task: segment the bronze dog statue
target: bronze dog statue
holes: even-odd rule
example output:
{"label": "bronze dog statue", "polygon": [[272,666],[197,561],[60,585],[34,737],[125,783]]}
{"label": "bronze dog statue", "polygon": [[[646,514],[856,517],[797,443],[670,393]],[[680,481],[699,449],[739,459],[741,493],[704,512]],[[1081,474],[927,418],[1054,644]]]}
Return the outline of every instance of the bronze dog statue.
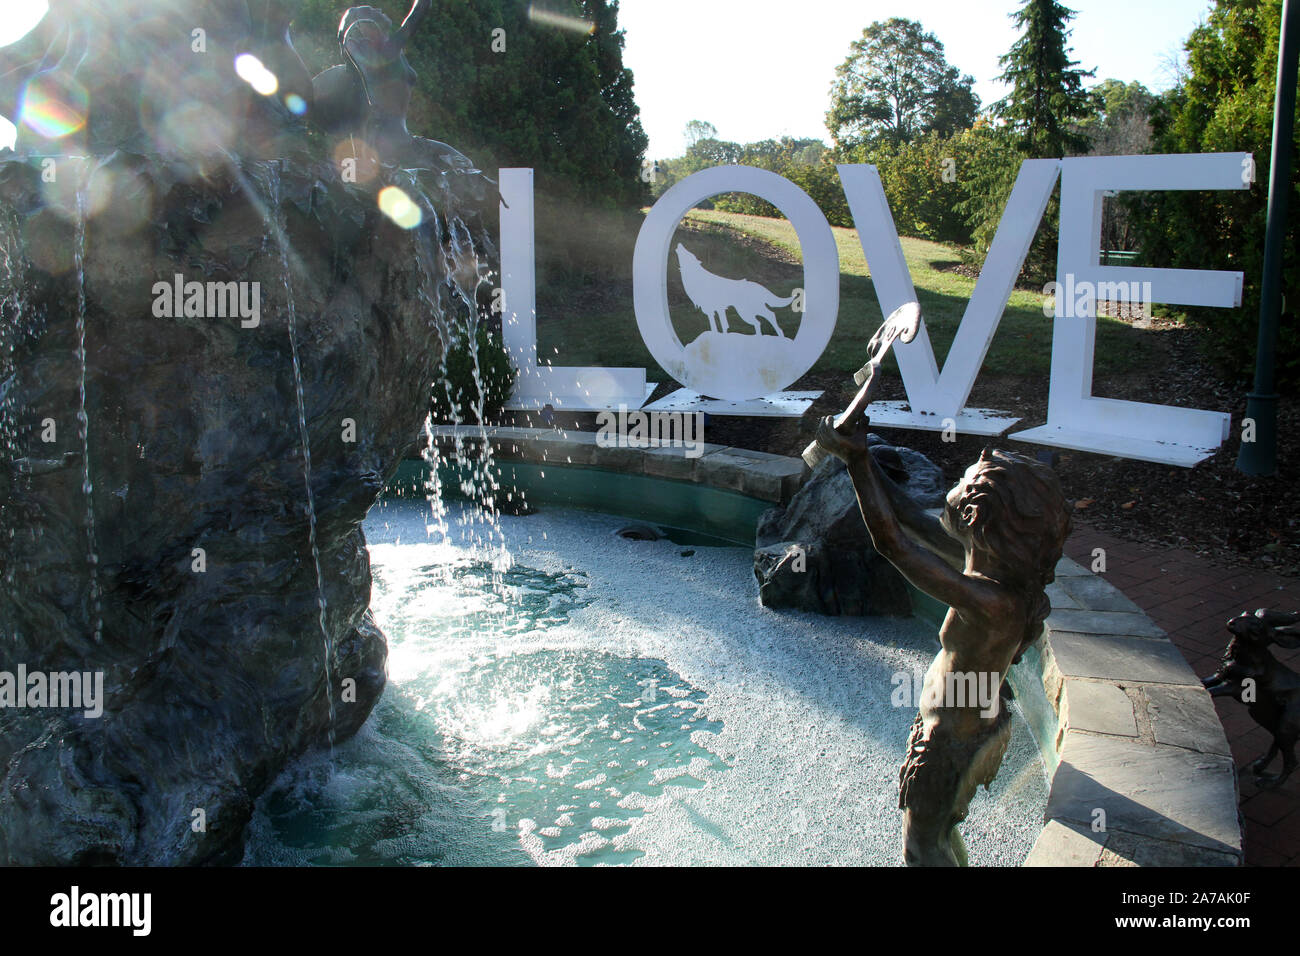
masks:
{"label": "bronze dog statue", "polygon": [[[1246,705],[1252,718],[1273,735],[1273,741],[1266,755],[1247,765],[1260,787],[1273,788],[1282,785],[1296,766],[1295,746],[1300,734],[1300,675],[1278,661],[1267,647],[1274,643],[1289,649],[1300,647],[1300,612],[1281,612],[1260,608],[1253,613],[1245,612],[1227,622],[1227,628],[1233,636],[1225,651],[1220,668],[1201,682],[1212,696],[1230,696]],[[1284,761],[1280,774],[1264,774],[1265,770],[1280,752]]]}

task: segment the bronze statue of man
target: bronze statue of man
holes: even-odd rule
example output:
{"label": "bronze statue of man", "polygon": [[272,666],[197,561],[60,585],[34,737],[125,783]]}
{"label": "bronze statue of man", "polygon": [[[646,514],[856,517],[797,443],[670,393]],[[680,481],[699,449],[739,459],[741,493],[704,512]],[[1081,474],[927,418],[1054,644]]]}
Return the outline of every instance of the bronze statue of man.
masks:
{"label": "bronze statue of man", "polygon": [[338,28],[339,48],[345,62],[321,72],[311,81],[320,115],[316,122],[326,130],[360,136],[385,164],[475,176],[480,171],[461,153],[445,143],[413,135],[407,129],[407,113],[417,77],[404,52],[416,29],[432,9],[430,0],[413,0],[410,11],[396,28],[387,15],[377,8],[363,4],[346,9]]}
{"label": "bronze statue of man", "polygon": [[940,520],[927,515],[891,483],[863,440],[838,433],[829,417],[818,428],[817,443],[846,462],[873,545],[914,585],[950,607],[938,635],[942,648],[927,672],[921,706],[914,722],[900,778],[900,808],[904,810],[903,839],[905,860],[909,865],[964,866],[965,852],[957,829],[979,784],[987,787],[997,773],[1010,737],[1009,717],[994,693],[991,706],[967,691],[972,687],[1000,687],[1009,669],[1039,636],[1050,607],[1044,588],[1051,582],[1071,525],[1071,511],[1055,474],[1049,466],[1017,454],[986,449],[949,494]]}

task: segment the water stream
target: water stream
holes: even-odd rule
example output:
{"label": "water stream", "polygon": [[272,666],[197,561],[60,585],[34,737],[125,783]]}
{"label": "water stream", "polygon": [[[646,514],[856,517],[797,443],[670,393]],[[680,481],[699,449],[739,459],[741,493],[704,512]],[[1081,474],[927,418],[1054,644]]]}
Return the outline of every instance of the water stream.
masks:
{"label": "water stream", "polygon": [[98,573],[98,564],[91,470],[88,411],[87,406],[86,297],[84,265],[87,221],[86,204],[86,190],[92,167],[88,163],[83,181],[76,192],[76,234],[74,256],[77,275],[76,355],[79,367],[77,420],[82,462],[82,490],[85,500],[85,520],[89,590],[91,605],[93,641],[102,642],[102,609]]}
{"label": "water stream", "polygon": [[309,527],[309,542],[315,574],[319,624],[321,633],[325,684],[329,710],[328,736],[330,747],[335,745],[335,721],[334,689],[330,664],[331,651],[327,623],[327,607],[317,537],[317,517],[313,487],[311,451],[305,408],[302,371],[297,339],[295,302],[281,194],[281,171],[278,162],[267,163],[273,233],[279,250],[286,301],[286,323],[290,343],[295,397]]}
{"label": "water stream", "polygon": [[[491,553],[494,587],[501,589],[500,575],[510,568],[513,560],[501,529],[501,485],[498,467],[487,435],[482,368],[479,357],[477,332],[482,318],[477,305],[477,290],[488,281],[473,234],[458,212],[454,191],[442,188],[442,214],[414,175],[409,183],[428,219],[429,234],[440,239],[440,261],[426,264],[426,275],[443,280],[425,294],[444,359],[456,344],[467,344],[472,364],[471,377],[475,389],[473,409],[477,433],[470,448],[463,430],[459,428],[454,438],[454,458],[468,465],[458,491],[478,507],[457,512],[456,522],[474,543]],[[446,512],[436,467],[432,468],[427,500],[445,539],[447,533]],[[431,386],[444,389],[455,426],[465,426],[444,364]],[[436,461],[437,455],[430,420],[426,422],[431,450],[425,454],[426,461]],[[474,285],[466,289],[472,275]]]}
{"label": "water stream", "polygon": [[[32,334],[32,320],[28,313],[22,293],[25,283],[20,235],[16,216],[8,210],[0,223],[0,286],[8,291],[0,303],[0,468],[7,469],[7,474],[0,474],[0,486],[18,479],[18,459],[23,455],[19,438],[19,417],[16,405],[16,383],[18,350],[26,337]],[[0,531],[12,540],[16,533],[16,519],[10,512],[11,505],[8,494],[0,497]],[[14,587],[17,567],[10,562],[3,566],[3,585],[8,588]]]}

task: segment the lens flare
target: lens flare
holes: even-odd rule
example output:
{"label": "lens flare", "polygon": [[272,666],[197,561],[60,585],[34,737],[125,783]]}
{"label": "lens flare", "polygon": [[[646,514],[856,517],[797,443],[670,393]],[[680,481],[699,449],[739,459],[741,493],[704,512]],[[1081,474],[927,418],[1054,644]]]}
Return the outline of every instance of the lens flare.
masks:
{"label": "lens flare", "polygon": [[287,107],[294,115],[299,116],[303,115],[307,110],[307,103],[302,97],[294,93],[290,93],[285,98],[285,103]]}
{"label": "lens flare", "polygon": [[198,101],[189,101],[180,104],[165,115],[154,136],[157,147],[164,153],[191,153],[215,155],[236,145],[237,133],[232,121],[212,107]]}
{"label": "lens flare", "polygon": [[530,4],[528,11],[530,21],[579,33],[594,34],[596,27],[593,22],[577,17],[564,14]]}
{"label": "lens flare", "polygon": [[251,54],[245,53],[236,57],[234,67],[237,74],[257,92],[265,96],[273,95],[278,90],[278,80],[274,73],[267,69],[258,58]]}
{"label": "lens flare", "polygon": [[19,111],[21,122],[45,139],[56,139],[69,135],[83,127],[87,119],[89,98],[85,88],[74,79],[61,73],[51,72],[36,75],[27,82],[23,90]]}
{"label": "lens flare", "polygon": [[403,229],[409,229],[414,228],[422,222],[422,214],[420,209],[403,190],[395,186],[388,186],[381,190],[378,196],[378,205],[381,211]]}

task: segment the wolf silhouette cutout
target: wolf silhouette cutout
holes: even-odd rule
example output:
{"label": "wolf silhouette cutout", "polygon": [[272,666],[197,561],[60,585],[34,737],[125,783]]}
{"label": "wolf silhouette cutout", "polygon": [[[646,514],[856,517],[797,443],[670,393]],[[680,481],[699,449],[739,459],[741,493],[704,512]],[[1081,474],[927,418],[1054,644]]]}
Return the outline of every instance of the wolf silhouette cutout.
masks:
{"label": "wolf silhouette cutout", "polygon": [[728,331],[727,309],[734,308],[741,318],[752,327],[756,335],[762,335],[761,319],[765,319],[779,337],[786,338],[770,308],[789,306],[795,297],[780,298],[760,284],[746,279],[730,279],[713,274],[703,267],[699,259],[679,242],[676,247],[683,286],[687,295],[696,307],[708,317],[713,331],[724,333]]}

